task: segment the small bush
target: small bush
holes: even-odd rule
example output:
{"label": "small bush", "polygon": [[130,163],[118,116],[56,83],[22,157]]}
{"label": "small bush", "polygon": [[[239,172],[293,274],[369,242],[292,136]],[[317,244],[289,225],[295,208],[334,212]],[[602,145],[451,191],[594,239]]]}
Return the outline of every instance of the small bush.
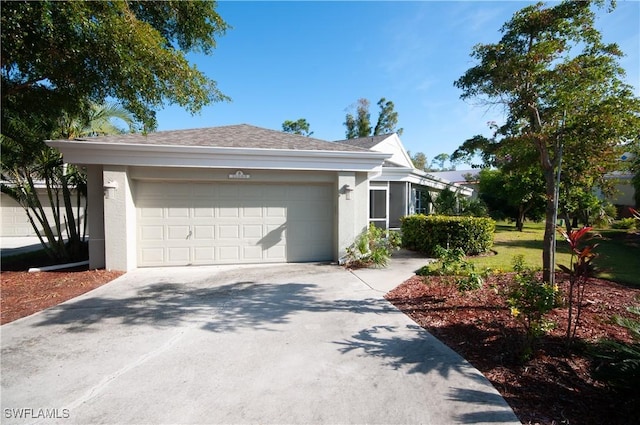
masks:
{"label": "small bush", "polygon": [[529,359],[533,352],[536,341],[543,335],[555,327],[555,323],[544,316],[557,306],[558,292],[558,287],[540,281],[536,276],[535,271],[524,267],[524,260],[522,256],[518,256],[514,259],[513,268],[516,273],[514,283],[507,289],[506,300],[512,314],[521,324],[525,330],[525,338],[521,355],[523,361]]}
{"label": "small bush", "polygon": [[463,292],[481,289],[485,280],[490,272],[489,268],[483,271],[477,271],[474,264],[466,261],[464,252],[461,248],[447,249],[437,246],[435,250],[438,258],[436,262],[421,268],[416,274],[423,276],[450,276],[454,279],[455,285],[459,292]]}
{"label": "small bush", "polygon": [[640,393],[640,307],[627,307],[628,311],[638,316],[639,320],[625,318],[618,316],[614,317],[614,322],[619,325],[624,327],[629,331],[635,342],[630,344],[626,344],[615,341],[604,341],[600,343],[599,350],[596,355],[603,363],[596,370],[596,377],[618,388]]}
{"label": "small bush", "polygon": [[346,254],[341,263],[350,267],[368,267],[373,266],[384,267],[387,265],[393,250],[399,249],[401,240],[397,232],[381,229],[371,224],[367,230],[361,234],[351,246],[346,249]]}
{"label": "small bush", "polygon": [[625,229],[627,230],[635,228],[636,224],[636,220],[634,218],[630,217],[631,218],[624,218],[613,222],[611,226],[614,229]]}
{"label": "small bush", "polygon": [[467,255],[475,255],[489,251],[493,243],[493,237],[495,229],[495,221],[489,218],[469,217],[439,216],[435,215],[429,216],[420,214],[403,217],[401,221],[402,243],[404,247],[432,256],[436,255],[436,246],[445,247],[449,249],[460,249]]}

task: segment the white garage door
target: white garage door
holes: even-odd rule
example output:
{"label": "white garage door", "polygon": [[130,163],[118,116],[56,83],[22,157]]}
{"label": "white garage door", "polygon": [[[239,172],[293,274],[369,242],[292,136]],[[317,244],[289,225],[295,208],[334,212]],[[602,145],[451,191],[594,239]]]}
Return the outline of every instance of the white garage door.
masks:
{"label": "white garage door", "polygon": [[333,259],[333,201],[331,185],[300,185],[236,183],[164,183],[139,181],[136,187],[138,262],[139,266],[226,264],[245,263],[324,261]]}
{"label": "white garage door", "polygon": [[35,236],[35,232],[29,221],[26,213],[22,207],[15,201],[7,195],[1,194],[0,200],[1,204],[0,231],[0,236],[4,237],[19,236]]}

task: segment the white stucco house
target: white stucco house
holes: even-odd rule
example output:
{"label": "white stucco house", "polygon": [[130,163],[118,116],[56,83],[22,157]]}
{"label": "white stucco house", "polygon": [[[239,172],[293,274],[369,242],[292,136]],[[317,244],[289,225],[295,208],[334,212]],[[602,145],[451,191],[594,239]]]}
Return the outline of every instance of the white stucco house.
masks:
{"label": "white stucco house", "polygon": [[330,142],[242,124],[211,128],[48,141],[49,145],[60,150],[67,162],[86,166],[88,177],[88,208],[90,267],[127,271],[137,267],[278,262],[337,261],[370,221],[387,228],[398,226],[399,216],[414,212],[419,190],[437,190],[449,184],[414,169],[397,135],[377,136],[378,144],[368,147],[357,141]]}
{"label": "white stucco house", "polygon": [[447,188],[465,197],[472,197],[473,189],[415,168],[410,157],[397,134],[388,134],[361,138],[342,140],[337,143],[390,154],[392,155],[384,161],[381,172],[371,176],[369,201],[370,221],[380,227],[387,229],[396,229],[400,227],[400,218],[407,215],[419,213],[428,214],[432,212],[432,206],[429,200],[437,197],[439,192]]}

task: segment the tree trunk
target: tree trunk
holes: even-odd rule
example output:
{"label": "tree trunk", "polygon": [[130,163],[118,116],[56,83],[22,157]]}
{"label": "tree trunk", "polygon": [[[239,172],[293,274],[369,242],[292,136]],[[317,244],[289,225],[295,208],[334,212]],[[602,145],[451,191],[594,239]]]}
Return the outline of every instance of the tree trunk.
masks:
{"label": "tree trunk", "polygon": [[545,180],[546,199],[545,218],[545,230],[544,234],[542,258],[543,262],[543,281],[548,283],[553,284],[555,280],[554,270],[555,270],[554,258],[555,248],[554,244],[555,238],[555,228],[554,224],[555,220],[555,174],[553,168],[544,168],[543,173]]}
{"label": "tree trunk", "polygon": [[520,204],[518,209],[518,213],[516,221],[516,226],[518,231],[521,232],[523,231],[524,220],[525,216],[525,209],[523,204]]}

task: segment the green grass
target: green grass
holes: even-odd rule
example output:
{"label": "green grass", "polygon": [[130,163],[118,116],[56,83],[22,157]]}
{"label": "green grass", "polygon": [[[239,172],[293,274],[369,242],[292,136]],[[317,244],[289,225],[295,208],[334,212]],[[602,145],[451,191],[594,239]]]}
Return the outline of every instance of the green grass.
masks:
{"label": "green grass", "polygon": [[[501,222],[496,225],[493,250],[497,255],[480,256],[470,260],[482,269],[486,267],[499,271],[511,271],[513,258],[522,254],[526,266],[537,269],[542,269],[542,244],[544,232],[544,223],[527,223],[522,232],[518,232],[513,225]],[[633,286],[640,287],[640,246],[631,243],[626,230],[597,230],[604,237],[595,241],[599,244],[595,251],[600,255],[595,262],[596,266],[601,270],[598,277]],[[556,260],[556,264],[564,264],[568,266],[570,262],[570,257],[568,245],[558,233]]]}

